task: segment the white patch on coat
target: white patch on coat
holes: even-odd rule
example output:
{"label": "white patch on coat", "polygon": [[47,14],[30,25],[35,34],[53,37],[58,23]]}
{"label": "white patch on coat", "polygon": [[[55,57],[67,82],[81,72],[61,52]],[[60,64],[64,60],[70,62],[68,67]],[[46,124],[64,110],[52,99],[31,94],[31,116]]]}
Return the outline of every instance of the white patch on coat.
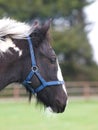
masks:
{"label": "white patch on coat", "polygon": [[3,40],[0,39],[0,52],[2,56],[4,52],[5,54],[6,52],[11,53],[9,49],[9,48],[13,48],[15,51],[19,53],[19,56],[23,55],[22,54],[22,50],[19,49],[13,42],[10,38],[6,38]]}
{"label": "white patch on coat", "polygon": [[[64,81],[61,70],[60,66],[57,60],[58,69],[57,76],[57,77],[59,81]],[[63,89],[66,95],[67,95],[67,93],[65,84],[65,82],[62,86]]]}

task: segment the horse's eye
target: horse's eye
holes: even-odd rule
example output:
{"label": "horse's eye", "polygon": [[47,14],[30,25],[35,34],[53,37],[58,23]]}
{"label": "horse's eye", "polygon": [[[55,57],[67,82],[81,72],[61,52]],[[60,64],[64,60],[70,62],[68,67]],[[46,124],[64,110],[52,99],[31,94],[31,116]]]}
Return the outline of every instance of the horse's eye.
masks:
{"label": "horse's eye", "polygon": [[56,63],[56,57],[52,58],[51,59],[51,63],[54,64]]}

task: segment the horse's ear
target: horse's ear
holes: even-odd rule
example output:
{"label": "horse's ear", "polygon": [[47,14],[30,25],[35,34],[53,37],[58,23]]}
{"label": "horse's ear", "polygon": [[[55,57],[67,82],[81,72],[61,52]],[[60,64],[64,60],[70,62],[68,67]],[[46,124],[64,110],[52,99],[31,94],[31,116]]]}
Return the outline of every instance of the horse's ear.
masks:
{"label": "horse's ear", "polygon": [[51,25],[52,19],[50,19],[44,23],[42,27],[42,30],[45,35],[48,31]]}
{"label": "horse's ear", "polygon": [[33,24],[32,22],[31,25],[31,30],[30,30],[32,34],[32,30],[34,30],[40,26],[40,24],[38,20],[34,20]]}
{"label": "horse's ear", "polygon": [[40,27],[40,24],[38,20],[35,20],[31,25],[30,33],[32,34],[32,33],[35,29]]}
{"label": "horse's ear", "polygon": [[33,27],[36,28],[40,26],[40,24],[38,20],[35,20],[33,24]]}

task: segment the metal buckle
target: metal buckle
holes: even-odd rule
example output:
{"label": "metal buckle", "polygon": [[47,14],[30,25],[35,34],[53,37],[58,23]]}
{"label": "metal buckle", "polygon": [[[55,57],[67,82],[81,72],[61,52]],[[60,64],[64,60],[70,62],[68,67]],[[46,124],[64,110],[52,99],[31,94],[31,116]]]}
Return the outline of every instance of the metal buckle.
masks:
{"label": "metal buckle", "polygon": [[37,72],[38,71],[38,67],[36,66],[32,66],[31,69],[33,72]]}

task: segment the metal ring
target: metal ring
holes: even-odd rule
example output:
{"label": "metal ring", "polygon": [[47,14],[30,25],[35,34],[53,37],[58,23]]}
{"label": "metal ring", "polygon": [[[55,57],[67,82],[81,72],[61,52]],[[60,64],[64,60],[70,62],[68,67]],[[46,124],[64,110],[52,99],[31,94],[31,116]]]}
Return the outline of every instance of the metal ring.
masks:
{"label": "metal ring", "polygon": [[31,70],[34,72],[37,72],[38,71],[38,67],[36,66],[32,66]]}

